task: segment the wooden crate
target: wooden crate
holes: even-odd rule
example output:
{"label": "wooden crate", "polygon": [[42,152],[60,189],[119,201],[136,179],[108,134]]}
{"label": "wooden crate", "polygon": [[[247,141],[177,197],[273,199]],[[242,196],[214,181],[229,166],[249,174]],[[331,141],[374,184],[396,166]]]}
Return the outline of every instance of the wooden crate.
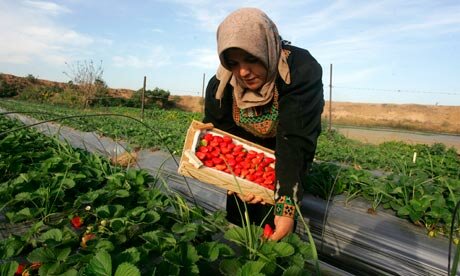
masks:
{"label": "wooden crate", "polygon": [[269,157],[274,158],[274,152],[271,150],[231,134],[216,128],[211,124],[204,124],[198,121],[193,121],[188,129],[180,162],[178,172],[179,174],[196,179],[202,182],[220,187],[224,189],[243,194],[253,194],[262,198],[265,203],[274,205],[274,191],[273,191],[253,182],[216,169],[204,166],[202,162],[195,156],[195,151],[202,135],[208,132],[212,134],[221,136],[226,135],[232,137],[233,141],[236,145],[241,144],[248,150],[253,150],[257,152],[262,152]]}

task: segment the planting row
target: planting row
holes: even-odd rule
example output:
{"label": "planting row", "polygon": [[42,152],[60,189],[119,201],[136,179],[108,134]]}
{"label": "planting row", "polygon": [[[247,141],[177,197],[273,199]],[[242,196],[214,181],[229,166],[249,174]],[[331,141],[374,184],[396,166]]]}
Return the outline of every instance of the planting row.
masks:
{"label": "planting row", "polygon": [[[24,128],[6,135],[0,135],[0,213],[2,217],[1,225],[8,224],[9,235],[0,238],[0,275],[13,275],[22,271],[28,275],[201,275],[206,272],[221,275],[298,275],[309,272],[305,269],[305,262],[312,259],[316,252],[294,233],[278,243],[265,239],[262,226],[229,227],[223,212],[207,214],[200,207],[191,205],[168,189],[167,185],[142,170],[125,169],[113,166],[105,158],[76,149],[55,139],[49,138]],[[16,128],[17,124],[0,116],[0,133]]]}

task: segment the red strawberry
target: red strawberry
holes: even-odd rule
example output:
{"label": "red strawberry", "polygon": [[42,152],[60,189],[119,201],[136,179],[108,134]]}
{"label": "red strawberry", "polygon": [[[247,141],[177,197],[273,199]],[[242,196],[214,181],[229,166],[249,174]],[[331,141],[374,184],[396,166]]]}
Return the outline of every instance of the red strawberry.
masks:
{"label": "red strawberry", "polygon": [[274,232],[271,226],[269,225],[271,224],[265,224],[265,225],[263,233],[263,238],[268,239],[272,236]]}
{"label": "red strawberry", "polygon": [[225,135],[222,137],[224,139],[222,140],[228,144],[232,142],[232,138],[229,136]]}
{"label": "red strawberry", "polygon": [[24,264],[19,264],[16,271],[14,275],[22,275],[23,272],[25,267]]}
{"label": "red strawberry", "polygon": [[71,223],[74,228],[79,229],[83,224],[83,222],[82,218],[78,216],[74,216],[71,220]]}
{"label": "red strawberry", "polygon": [[202,152],[197,152],[195,153],[199,160],[204,160],[206,157],[206,153]]}
{"label": "red strawberry", "polygon": [[213,135],[210,133],[206,133],[203,138],[207,141],[209,142],[213,140]]}

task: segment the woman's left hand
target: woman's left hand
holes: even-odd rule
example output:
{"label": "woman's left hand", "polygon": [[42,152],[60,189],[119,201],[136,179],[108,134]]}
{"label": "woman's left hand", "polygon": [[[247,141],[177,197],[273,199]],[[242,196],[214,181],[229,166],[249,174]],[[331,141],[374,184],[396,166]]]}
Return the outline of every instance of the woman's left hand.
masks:
{"label": "woman's left hand", "polygon": [[274,221],[275,226],[275,230],[273,234],[270,237],[270,239],[276,241],[280,240],[290,233],[292,233],[294,229],[294,219],[289,217],[279,216],[275,216]]}

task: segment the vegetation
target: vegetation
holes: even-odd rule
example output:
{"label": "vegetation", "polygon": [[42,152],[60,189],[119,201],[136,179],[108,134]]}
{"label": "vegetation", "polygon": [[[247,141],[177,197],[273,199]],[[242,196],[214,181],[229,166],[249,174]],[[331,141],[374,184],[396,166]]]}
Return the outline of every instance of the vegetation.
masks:
{"label": "vegetation", "polygon": [[[162,180],[154,178],[146,171],[116,167],[103,157],[73,148],[57,139],[46,137],[29,128],[0,135],[0,212],[5,214],[5,219],[10,223],[9,234],[0,241],[0,275],[22,274],[28,275],[200,275],[212,273],[218,275],[308,275],[307,262],[316,259],[314,249],[295,234],[289,235],[280,242],[264,239],[261,226],[229,227],[222,212],[206,213],[202,208],[188,204],[178,195],[169,190]],[[19,127],[15,122],[0,116],[0,133]]]}
{"label": "vegetation", "polygon": [[[325,199],[338,194],[344,194],[348,202],[357,197],[364,197],[370,201],[369,212],[376,212],[381,208],[392,210],[395,214],[425,228],[430,235],[448,234],[452,219],[452,213],[460,193],[460,161],[454,148],[447,149],[443,144],[427,145],[412,145],[396,142],[384,143],[378,146],[370,145],[347,139],[337,133],[323,133],[319,139],[317,154],[318,161],[314,165],[308,180],[308,191]],[[97,131],[103,135],[125,140],[131,144],[146,147],[168,148],[177,155],[181,152],[187,128],[193,119],[200,121],[202,114],[152,108],[146,111],[144,122],[151,130],[124,118],[111,116],[75,118],[61,122],[84,131]],[[0,104],[8,110],[35,111],[47,111],[53,114],[32,114],[37,118],[43,120],[68,115],[106,113],[108,109],[98,108],[85,111],[19,102],[4,102]],[[138,108],[110,108],[110,113],[125,115],[138,118],[140,114]],[[460,230],[457,223],[454,228],[455,236],[459,238]]]}

